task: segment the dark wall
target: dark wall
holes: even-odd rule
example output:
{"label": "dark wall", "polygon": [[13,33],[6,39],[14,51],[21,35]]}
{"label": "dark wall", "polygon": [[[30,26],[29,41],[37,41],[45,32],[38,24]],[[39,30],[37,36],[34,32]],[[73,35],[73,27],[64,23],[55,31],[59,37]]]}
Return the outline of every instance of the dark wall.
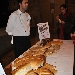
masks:
{"label": "dark wall", "polygon": [[0,0],[0,28],[6,27],[8,18],[9,12],[8,11],[8,7],[9,3],[8,0]]}

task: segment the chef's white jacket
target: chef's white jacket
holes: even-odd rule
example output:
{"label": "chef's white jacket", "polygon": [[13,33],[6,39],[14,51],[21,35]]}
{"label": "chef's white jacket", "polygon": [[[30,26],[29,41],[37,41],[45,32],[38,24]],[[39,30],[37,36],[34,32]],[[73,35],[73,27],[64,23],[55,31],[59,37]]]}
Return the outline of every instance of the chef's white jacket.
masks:
{"label": "chef's white jacket", "polygon": [[9,34],[7,35],[18,36],[29,36],[30,34],[30,22],[31,18],[29,14],[25,12],[26,13],[22,13],[19,9],[17,10],[12,13],[11,14],[9,17],[6,29],[6,32]]}

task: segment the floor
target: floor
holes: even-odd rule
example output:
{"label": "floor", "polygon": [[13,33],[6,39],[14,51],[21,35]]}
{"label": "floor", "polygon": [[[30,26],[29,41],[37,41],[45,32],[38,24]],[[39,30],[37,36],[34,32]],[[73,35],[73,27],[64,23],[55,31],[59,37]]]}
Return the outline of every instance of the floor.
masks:
{"label": "floor", "polygon": [[[1,65],[2,63],[3,68],[6,66],[15,59],[14,56],[14,52],[12,48],[11,50],[2,55],[2,57],[0,59]],[[35,37],[31,38],[31,45],[33,45],[38,41],[39,41],[38,33]],[[0,37],[6,35],[8,33],[5,32],[5,28],[0,28]],[[57,38],[57,34],[53,35],[52,33],[51,36],[51,37],[56,38]]]}

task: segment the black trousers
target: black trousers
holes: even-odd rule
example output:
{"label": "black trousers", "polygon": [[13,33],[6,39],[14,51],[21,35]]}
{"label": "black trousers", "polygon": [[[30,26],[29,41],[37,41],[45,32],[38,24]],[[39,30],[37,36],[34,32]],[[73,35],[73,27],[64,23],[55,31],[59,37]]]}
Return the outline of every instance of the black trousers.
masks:
{"label": "black trousers", "polygon": [[19,57],[19,56],[29,49],[31,47],[30,36],[13,36],[13,42],[14,50],[15,58]]}

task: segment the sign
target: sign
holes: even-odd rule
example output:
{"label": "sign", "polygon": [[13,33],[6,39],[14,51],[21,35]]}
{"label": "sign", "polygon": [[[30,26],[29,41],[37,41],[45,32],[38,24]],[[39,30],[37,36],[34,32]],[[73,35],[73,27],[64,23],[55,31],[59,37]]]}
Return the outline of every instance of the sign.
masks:
{"label": "sign", "polygon": [[50,35],[48,22],[44,23],[39,23],[37,24],[38,28],[39,38],[41,42],[42,39],[49,38],[50,38]]}
{"label": "sign", "polygon": [[2,66],[0,62],[0,75],[6,75]]}

